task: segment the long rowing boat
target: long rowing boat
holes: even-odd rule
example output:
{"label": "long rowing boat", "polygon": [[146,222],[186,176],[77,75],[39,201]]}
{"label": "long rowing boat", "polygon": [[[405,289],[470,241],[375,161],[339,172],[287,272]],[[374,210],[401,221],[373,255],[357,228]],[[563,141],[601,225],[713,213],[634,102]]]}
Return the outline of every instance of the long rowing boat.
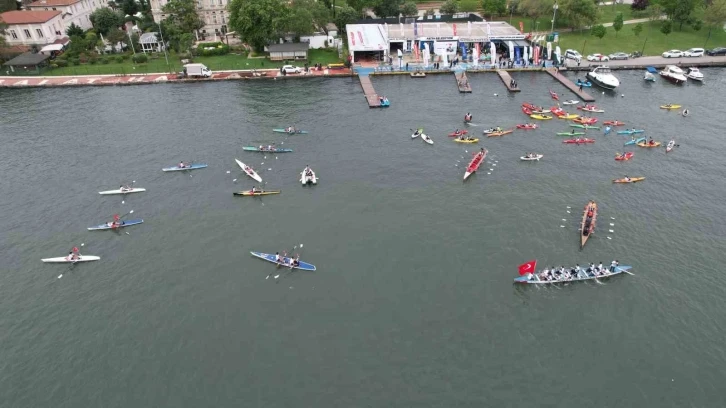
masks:
{"label": "long rowing boat", "polygon": [[[276,261],[276,255],[258,252],[251,251],[250,253],[255,257],[273,263],[277,264],[281,266],[290,268],[291,264],[292,258],[288,257],[281,257],[281,262]],[[291,269],[298,269],[308,271],[316,271],[316,266],[302,261],[299,261],[298,265],[293,265]]]}
{"label": "long rowing boat", "polygon": [[629,271],[633,266],[616,266],[612,272],[610,269],[604,269],[598,272],[582,270],[577,271],[573,268],[569,268],[570,274],[570,278],[564,276],[566,275],[561,275],[550,280],[548,279],[541,278],[539,274],[527,274],[514,279],[514,283],[533,284],[553,284],[574,282],[601,279],[625,273],[631,274]]}
{"label": "long rowing boat", "polygon": [[580,243],[580,249],[584,248],[587,241],[591,236],[595,230],[596,224],[598,207],[595,201],[590,200],[584,208],[583,216],[581,221],[580,236],[581,238]]}
{"label": "long rowing boat", "polygon": [[468,165],[466,171],[464,175],[463,180],[465,180],[469,177],[475,172],[476,172],[479,167],[486,157],[488,151],[483,148],[477,153],[476,153]]}
{"label": "long rowing boat", "polygon": [[127,227],[143,223],[143,219],[136,219],[132,220],[121,221],[115,225],[113,223],[109,222],[102,224],[86,228],[90,231],[105,230],[112,230],[110,229],[116,230]]}

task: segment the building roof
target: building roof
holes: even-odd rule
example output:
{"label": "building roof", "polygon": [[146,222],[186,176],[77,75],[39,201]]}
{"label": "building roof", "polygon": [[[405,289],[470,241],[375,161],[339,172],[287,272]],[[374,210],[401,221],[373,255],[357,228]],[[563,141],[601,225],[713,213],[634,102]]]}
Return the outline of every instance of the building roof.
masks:
{"label": "building roof", "polygon": [[12,11],[8,11],[0,14],[0,19],[8,25],[19,24],[33,24],[44,23],[61,14],[61,11],[53,10],[36,10],[32,11],[24,10],[16,10]]}
{"label": "building roof", "polygon": [[26,6],[31,8],[36,7],[43,7],[66,6],[74,4],[79,2],[82,0],[38,0]]}
{"label": "building roof", "polygon": [[353,24],[382,24],[386,23],[391,24],[407,23],[409,24],[414,22],[412,21],[423,22],[430,22],[434,23],[439,22],[465,22],[469,21],[474,22],[481,22],[485,20],[476,14],[470,13],[460,13],[452,15],[426,16],[424,17],[402,17],[399,22],[399,17],[375,18],[366,18],[358,20]]}
{"label": "building roof", "polygon": [[25,52],[27,53],[22,54],[3,64],[5,66],[32,66],[37,65],[45,61],[50,58],[50,55],[38,54],[40,53]]}
{"label": "building roof", "polygon": [[445,22],[427,21],[416,21],[416,24],[399,24],[379,25],[384,33],[392,40],[410,39],[409,40],[426,38],[430,40],[437,39],[452,39],[456,36],[460,41],[467,42],[486,42],[492,40],[524,40],[525,36],[519,30],[505,22]]}
{"label": "building roof", "polygon": [[309,43],[305,42],[301,43],[293,43],[273,44],[267,46],[268,52],[287,52],[304,51],[308,51],[309,47]]}
{"label": "building roof", "polygon": [[157,37],[157,33],[153,32],[150,32],[141,34],[139,41],[139,42],[143,44],[154,44],[159,42],[158,38]]}

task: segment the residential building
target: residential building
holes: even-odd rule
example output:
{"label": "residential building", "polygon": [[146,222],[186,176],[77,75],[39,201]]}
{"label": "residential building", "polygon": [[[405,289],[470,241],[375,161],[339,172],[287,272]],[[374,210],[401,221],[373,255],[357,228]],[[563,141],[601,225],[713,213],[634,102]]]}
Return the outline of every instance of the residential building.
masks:
{"label": "residential building", "polygon": [[17,10],[5,12],[0,15],[0,19],[5,22],[8,26],[6,30],[5,39],[9,45],[41,45],[50,44],[62,39],[66,35],[64,34],[65,28],[61,11],[55,10],[42,10],[38,11]]}
{"label": "residential building", "polygon": [[36,11],[43,10],[47,11],[54,10],[61,11],[64,24],[64,31],[73,23],[85,30],[92,28],[92,24],[90,20],[90,16],[92,12],[99,8],[108,6],[103,0],[38,0],[26,6],[27,10]]}
{"label": "residential building", "polygon": [[[228,32],[227,23],[229,15],[227,8],[228,0],[196,0],[198,13],[205,25],[195,33],[199,40],[212,40],[216,37],[219,41],[224,33]],[[154,20],[158,23],[167,17],[162,10],[163,7],[169,0],[150,0],[151,9]]]}

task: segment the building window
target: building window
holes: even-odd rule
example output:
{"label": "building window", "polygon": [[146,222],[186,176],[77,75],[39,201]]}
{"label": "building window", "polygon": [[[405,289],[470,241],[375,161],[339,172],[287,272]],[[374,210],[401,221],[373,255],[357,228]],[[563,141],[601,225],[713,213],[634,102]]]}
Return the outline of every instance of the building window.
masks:
{"label": "building window", "polygon": [[226,22],[225,17],[223,13],[222,12],[220,16],[221,18],[221,22],[222,24],[226,24]]}
{"label": "building window", "polygon": [[44,8],[44,10],[48,11],[49,9],[48,8]]}
{"label": "building window", "polygon": [[32,37],[30,31],[28,29],[24,29],[24,33],[27,39],[32,39]]}
{"label": "building window", "polygon": [[11,35],[13,39],[17,40],[18,38],[17,34],[14,30],[10,30]]}
{"label": "building window", "polygon": [[56,11],[57,10],[54,6],[52,9],[52,10]]}
{"label": "building window", "polygon": [[216,14],[213,14],[212,17],[212,23],[216,25],[217,23],[217,18]]}
{"label": "building window", "polygon": [[202,0],[197,0],[197,7],[201,9],[202,8],[203,8]]}
{"label": "building window", "polygon": [[221,5],[219,6],[223,5],[223,0],[218,0],[218,5]]}
{"label": "building window", "polygon": [[36,29],[36,32],[39,38],[44,38],[44,37],[43,33],[41,29]]}

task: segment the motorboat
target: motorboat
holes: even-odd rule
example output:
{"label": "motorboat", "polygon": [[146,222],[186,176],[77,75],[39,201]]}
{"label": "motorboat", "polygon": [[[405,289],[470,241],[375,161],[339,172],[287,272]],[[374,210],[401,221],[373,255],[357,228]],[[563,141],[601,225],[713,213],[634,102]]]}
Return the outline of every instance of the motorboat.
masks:
{"label": "motorboat", "polygon": [[682,70],[676,66],[672,65],[669,65],[664,68],[664,70],[659,72],[660,75],[669,81],[675,84],[681,84],[686,83],[687,79]]}
{"label": "motorboat", "polygon": [[612,74],[610,69],[606,66],[598,66],[591,71],[587,74],[587,78],[591,80],[595,84],[603,88],[607,89],[612,90],[616,88],[620,85],[619,80]]}
{"label": "motorboat", "polygon": [[698,68],[693,67],[689,67],[685,75],[688,78],[699,82],[703,81],[704,76],[703,75]]}
{"label": "motorboat", "polygon": [[658,72],[655,67],[649,66],[648,66],[644,75],[644,79],[645,81],[654,82],[656,81],[656,76]]}

